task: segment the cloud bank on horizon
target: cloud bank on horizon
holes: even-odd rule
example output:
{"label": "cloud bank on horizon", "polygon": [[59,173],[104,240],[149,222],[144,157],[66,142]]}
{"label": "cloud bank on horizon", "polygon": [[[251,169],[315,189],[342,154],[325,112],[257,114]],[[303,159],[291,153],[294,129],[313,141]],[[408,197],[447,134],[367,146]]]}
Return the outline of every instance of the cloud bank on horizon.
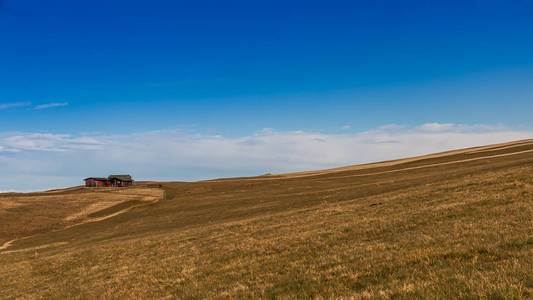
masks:
{"label": "cloud bank on horizon", "polygon": [[455,149],[532,138],[533,131],[512,129],[501,125],[470,125],[434,123],[427,123],[412,128],[394,124],[382,126],[369,131],[338,134],[298,131],[282,132],[267,128],[253,134],[237,138],[229,138],[218,135],[189,134],[179,130],[166,130],[135,133],[124,135],[91,135],[75,136],[63,134],[39,133],[0,133],[0,189],[4,191],[33,191],[81,184],[81,179],[90,176],[104,176],[110,173],[130,173],[138,180],[182,180],[187,181],[222,177],[255,175],[328,168],[408,157]]}

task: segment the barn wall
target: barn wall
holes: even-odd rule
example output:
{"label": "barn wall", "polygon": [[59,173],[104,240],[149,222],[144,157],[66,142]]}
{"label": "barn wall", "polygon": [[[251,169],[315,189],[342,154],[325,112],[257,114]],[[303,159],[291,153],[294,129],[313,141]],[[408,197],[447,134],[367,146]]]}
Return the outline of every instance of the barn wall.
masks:
{"label": "barn wall", "polygon": [[109,180],[101,180],[87,179],[89,180],[85,180],[85,186],[88,187],[106,187],[110,186],[119,187],[124,187],[131,186],[133,182],[129,181],[123,181],[115,179]]}

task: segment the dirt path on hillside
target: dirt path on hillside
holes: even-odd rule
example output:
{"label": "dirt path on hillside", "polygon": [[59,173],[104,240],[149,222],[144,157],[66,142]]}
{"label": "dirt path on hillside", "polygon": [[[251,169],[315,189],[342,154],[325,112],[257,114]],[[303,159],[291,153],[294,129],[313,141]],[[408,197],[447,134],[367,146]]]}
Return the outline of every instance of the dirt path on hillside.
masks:
{"label": "dirt path on hillside", "polygon": [[12,243],[16,241],[16,239],[6,242],[1,246],[0,245],[0,250],[2,250],[6,249],[11,246]]}
{"label": "dirt path on hillside", "polygon": [[[87,218],[83,218],[83,216],[90,216],[92,211],[94,213],[94,207],[90,207],[82,212],[78,212],[65,218],[67,220],[72,220],[79,219],[81,222],[70,225],[63,228],[49,231],[50,232],[54,232],[64,230],[73,227],[89,223],[97,222],[101,221],[120,215],[129,211],[134,208],[155,203],[163,199],[165,195],[165,191],[161,189],[157,189],[159,193],[155,195],[149,196],[145,196],[134,204],[122,209],[100,216],[91,217]],[[0,247],[0,255],[9,253],[25,251],[34,249],[38,249],[52,247],[45,245],[37,247],[8,251],[1,251],[8,249],[16,242],[36,235],[31,235],[23,237],[19,238],[10,240],[4,243]],[[101,211],[105,211],[111,207],[105,206]],[[126,200],[116,205],[120,205],[129,202]]]}
{"label": "dirt path on hillside", "polygon": [[114,213],[100,217],[90,218],[83,221],[79,223],[66,227],[65,229],[81,225],[105,220],[113,217],[127,212],[134,208],[151,204],[155,203],[164,198],[164,194],[163,192],[163,196],[158,198],[154,197],[153,198],[155,199],[149,200],[143,200],[143,203],[140,203],[136,205],[133,205],[124,209],[118,211]]}

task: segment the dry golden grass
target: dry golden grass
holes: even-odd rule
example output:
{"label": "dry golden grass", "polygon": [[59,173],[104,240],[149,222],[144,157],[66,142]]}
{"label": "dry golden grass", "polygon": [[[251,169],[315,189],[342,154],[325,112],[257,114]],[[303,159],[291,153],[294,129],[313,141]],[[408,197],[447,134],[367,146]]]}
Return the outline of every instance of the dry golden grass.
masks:
{"label": "dry golden grass", "polygon": [[125,202],[132,203],[158,201],[163,195],[159,189],[149,188],[131,188],[123,189],[101,188],[94,189],[81,187],[64,190],[25,194],[0,194],[0,249],[5,242],[39,233],[62,229],[73,225],[96,220],[91,214],[110,208]]}
{"label": "dry golden grass", "polygon": [[[65,229],[42,233],[17,241],[0,252],[0,289],[4,298],[154,298],[268,298],[413,299],[527,299],[533,297],[533,156],[533,142],[525,142],[466,150],[409,160],[396,164],[318,173],[311,176],[248,178],[191,183],[161,183],[166,197],[159,202],[136,207],[110,218]],[[120,208],[92,212],[93,216],[109,216]],[[159,183],[143,185],[147,189],[158,189]]]}

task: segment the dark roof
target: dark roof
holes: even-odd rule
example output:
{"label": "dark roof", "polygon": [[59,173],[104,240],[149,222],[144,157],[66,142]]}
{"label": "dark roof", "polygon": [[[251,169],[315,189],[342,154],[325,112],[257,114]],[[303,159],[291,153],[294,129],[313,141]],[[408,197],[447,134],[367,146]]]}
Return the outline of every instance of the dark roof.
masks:
{"label": "dark roof", "polygon": [[133,181],[131,176],[129,175],[111,175],[107,178],[110,179],[118,179],[122,181]]}
{"label": "dark roof", "polygon": [[107,178],[91,177],[84,179],[84,181],[91,179],[96,180],[102,181],[106,181],[109,179]]}

